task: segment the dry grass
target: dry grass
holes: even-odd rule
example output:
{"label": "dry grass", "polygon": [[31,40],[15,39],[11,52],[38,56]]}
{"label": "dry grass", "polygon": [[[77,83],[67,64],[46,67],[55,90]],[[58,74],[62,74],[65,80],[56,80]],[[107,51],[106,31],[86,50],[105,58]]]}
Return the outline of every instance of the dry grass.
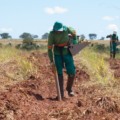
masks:
{"label": "dry grass", "polygon": [[113,79],[113,74],[109,67],[109,63],[104,60],[104,58],[105,54],[103,53],[102,55],[100,52],[100,54],[93,51],[92,49],[87,48],[85,49],[81,52],[81,53],[76,56],[76,59],[79,59],[80,62],[87,67],[88,71],[91,76],[91,78],[95,80],[97,82],[99,82],[103,84],[108,84],[108,82],[113,81],[114,77]]}
{"label": "dry grass", "polygon": [[[1,39],[0,42],[1,43],[4,45],[9,44],[10,43],[14,46],[18,44],[21,44],[22,43],[22,39]],[[46,45],[47,44],[47,40],[39,39],[35,39],[34,42],[38,44],[41,44]]]}
{"label": "dry grass", "polygon": [[29,60],[26,59],[25,55],[26,55],[30,54],[23,51],[20,51],[14,48],[8,47],[6,48],[0,48],[0,88],[3,89],[9,86],[10,85],[15,84],[17,82],[27,79],[27,77],[37,71],[36,70],[36,69]]}
{"label": "dry grass", "polygon": [[115,79],[114,76],[114,70],[113,72],[110,68],[109,62],[105,60],[107,58],[108,60],[109,57],[110,56],[105,53],[98,53],[92,50],[93,49],[86,48],[85,49],[76,56],[75,55],[75,60],[79,61],[80,62],[79,67],[80,67],[86,70],[86,71],[90,76],[90,81],[84,83],[81,85],[85,87],[83,88],[90,88],[94,86],[99,89],[99,93],[100,91],[103,95],[117,98],[118,102],[120,99],[120,79]]}

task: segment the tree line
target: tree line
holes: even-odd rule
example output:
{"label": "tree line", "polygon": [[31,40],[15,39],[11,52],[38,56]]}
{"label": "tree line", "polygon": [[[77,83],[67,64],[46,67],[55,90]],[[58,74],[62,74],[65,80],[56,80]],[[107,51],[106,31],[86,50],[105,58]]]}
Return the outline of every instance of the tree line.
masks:
{"label": "tree line", "polygon": [[[39,37],[38,35],[33,35],[30,33],[25,32],[23,33],[19,36],[19,38],[24,39],[31,39],[31,40],[35,39]],[[0,35],[1,39],[7,39],[12,38],[11,34],[10,36],[9,33],[1,33]],[[88,34],[90,40],[93,40],[97,39],[97,34],[93,33],[89,33],[91,34]],[[41,37],[41,39],[48,39],[49,33],[45,32],[47,33],[44,33]],[[78,35],[79,39],[84,40],[86,38],[84,34],[80,34],[82,35]],[[104,37],[101,37],[100,40],[104,40]]]}

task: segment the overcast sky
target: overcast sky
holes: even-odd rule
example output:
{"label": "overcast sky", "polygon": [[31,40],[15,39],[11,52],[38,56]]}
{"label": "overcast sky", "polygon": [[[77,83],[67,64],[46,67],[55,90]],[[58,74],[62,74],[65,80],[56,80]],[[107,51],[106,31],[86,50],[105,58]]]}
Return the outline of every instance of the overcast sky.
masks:
{"label": "overcast sky", "polygon": [[118,36],[120,36],[120,0],[0,0],[0,33],[7,32],[14,38],[19,38],[19,34],[20,35],[24,32],[28,32],[32,34],[37,35],[40,37],[46,32],[49,32],[53,25],[56,21],[62,22],[64,25],[74,27],[72,28],[76,29],[78,35],[83,34],[84,34],[87,38],[89,33],[96,33],[98,36],[98,38],[104,37],[108,34],[111,34],[115,29],[118,33]]}

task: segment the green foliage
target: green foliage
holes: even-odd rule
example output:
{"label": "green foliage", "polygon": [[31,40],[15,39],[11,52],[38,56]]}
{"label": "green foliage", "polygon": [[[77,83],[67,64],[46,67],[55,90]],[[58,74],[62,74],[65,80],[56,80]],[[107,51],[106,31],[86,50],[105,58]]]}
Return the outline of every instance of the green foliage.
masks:
{"label": "green foliage", "polygon": [[8,34],[10,33],[4,33],[0,34],[0,35],[2,39],[7,39],[12,37]]}
{"label": "green foliage", "polygon": [[33,38],[31,34],[29,33],[28,33],[25,32],[18,37],[22,38],[24,41],[26,39],[31,40],[32,39],[33,41]]}
{"label": "green foliage", "polygon": [[[90,49],[93,50],[95,51],[93,52],[100,53],[104,53],[108,55],[110,54],[110,46],[104,44],[100,44],[94,43],[96,44],[91,44]],[[116,58],[120,58],[120,48],[118,46],[116,49]]]}
{"label": "green foliage", "polygon": [[96,44],[92,44],[91,47],[94,51],[98,52],[102,53],[100,52],[106,53],[104,52],[109,52],[110,47],[105,45],[106,44],[100,44],[94,43]]}
{"label": "green foliage", "polygon": [[89,36],[90,39],[92,40],[97,38],[97,34],[93,33],[90,33]]}
{"label": "green foliage", "polygon": [[[26,36],[24,34],[22,35],[26,37],[24,37],[23,38],[23,46],[28,46],[29,46],[33,44],[33,38],[31,34],[27,34],[26,32]],[[25,47],[23,47],[23,48],[24,48]]]}
{"label": "green foliage", "polygon": [[29,33],[22,33],[24,34],[20,35],[20,38],[24,39],[23,40],[22,44],[20,44],[16,45],[16,48],[26,50],[34,50],[39,49],[39,46],[33,42],[34,38],[35,38],[39,37],[36,35],[32,35]]}
{"label": "green foliage", "polygon": [[29,44],[29,45],[33,43],[33,38],[24,38],[23,40],[23,44],[26,43],[24,44]]}
{"label": "green foliage", "polygon": [[43,34],[41,39],[48,39],[49,33],[45,33]]}
{"label": "green foliage", "polygon": [[106,48],[104,44],[96,44],[94,47],[95,50],[100,51],[105,51]]}
{"label": "green foliage", "polygon": [[101,37],[100,40],[104,40],[105,38],[106,37]]}
{"label": "green foliage", "polygon": [[42,49],[46,50],[47,48],[47,46],[45,45],[39,44],[41,45],[37,44],[34,44],[36,43],[28,44],[25,43],[21,44],[17,44],[15,47],[18,49],[30,51],[31,50],[39,50],[37,49],[44,50]]}
{"label": "green foliage", "polygon": [[36,38],[38,38],[38,35],[33,35],[34,40]]}
{"label": "green foliage", "polygon": [[28,43],[26,42],[30,43],[33,41],[31,40],[35,40],[33,39],[38,38],[38,35],[33,35],[29,33],[27,33],[25,32],[18,37],[22,38],[24,43]]}
{"label": "green foliage", "polygon": [[83,34],[81,35],[80,36],[80,41],[84,41],[85,39],[85,35]]}
{"label": "green foliage", "polygon": [[30,44],[26,43],[22,43],[24,44],[19,44],[15,46],[17,49],[28,50],[28,51],[31,50],[36,50],[40,48],[37,44],[33,43]]}
{"label": "green foliage", "polygon": [[37,44],[33,43],[23,43],[21,47],[21,49],[28,50],[35,50],[39,49],[39,46]]}

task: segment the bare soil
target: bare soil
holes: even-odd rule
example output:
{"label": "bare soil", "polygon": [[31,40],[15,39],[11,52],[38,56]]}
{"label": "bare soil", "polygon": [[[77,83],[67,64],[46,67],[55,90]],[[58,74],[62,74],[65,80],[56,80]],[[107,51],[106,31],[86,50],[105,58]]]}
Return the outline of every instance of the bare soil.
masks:
{"label": "bare soil", "polygon": [[[3,92],[0,93],[0,120],[120,120],[120,102],[117,97],[106,96],[103,94],[104,88],[103,88],[99,86],[94,86],[84,87],[82,84],[90,80],[90,77],[84,70],[77,67],[76,70],[77,71],[75,80],[74,85],[75,97],[69,97],[65,89],[65,95],[66,99],[62,101],[58,101],[54,99],[56,96],[56,92],[54,76],[50,69],[50,66],[47,54],[42,54],[38,52],[34,52],[27,58],[34,64],[38,67],[38,72],[35,74],[30,76],[29,79],[12,86],[7,89],[7,91]],[[65,85],[66,86],[67,77],[66,73],[64,73]],[[120,62],[116,62],[116,64],[120,63]]]}

